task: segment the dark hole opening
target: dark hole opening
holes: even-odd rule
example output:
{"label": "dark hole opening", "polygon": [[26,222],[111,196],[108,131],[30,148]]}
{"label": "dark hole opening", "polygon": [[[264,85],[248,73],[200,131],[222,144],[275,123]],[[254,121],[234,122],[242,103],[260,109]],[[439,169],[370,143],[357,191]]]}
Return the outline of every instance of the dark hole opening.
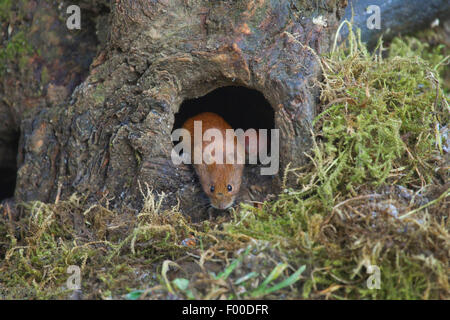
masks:
{"label": "dark hole opening", "polygon": [[7,138],[9,139],[4,140],[0,138],[0,201],[14,196],[15,186],[16,188],[17,164],[17,159],[19,139],[19,133],[14,134]]}
{"label": "dark hole opening", "polygon": [[199,98],[184,101],[180,107],[179,111],[175,116],[174,130],[182,127],[183,123],[191,117],[203,112],[214,112],[222,117],[235,129],[239,128],[246,130],[250,128],[259,129],[269,129],[268,133],[270,134],[270,129],[274,129],[274,111],[270,104],[260,92],[256,90],[243,87],[233,86],[228,86],[219,88]]}
{"label": "dark hole opening", "polygon": [[[275,117],[274,110],[262,93],[256,90],[244,87],[232,86],[228,86],[219,88],[199,98],[186,100],[181,105],[179,111],[175,116],[175,121],[173,130],[181,128],[185,121],[191,117],[203,112],[214,112],[221,116],[235,129],[267,129],[268,131],[268,150],[270,154],[270,129],[275,129]],[[240,191],[235,203],[254,201],[264,201],[267,194],[275,193],[276,187],[276,183],[274,183],[274,175],[260,175],[261,163],[255,164],[246,163]],[[205,194],[201,192],[194,201],[188,199],[186,202],[186,212],[194,219],[202,219],[206,217],[207,206],[200,208],[193,203],[210,203]],[[223,211],[216,210],[216,215]]]}

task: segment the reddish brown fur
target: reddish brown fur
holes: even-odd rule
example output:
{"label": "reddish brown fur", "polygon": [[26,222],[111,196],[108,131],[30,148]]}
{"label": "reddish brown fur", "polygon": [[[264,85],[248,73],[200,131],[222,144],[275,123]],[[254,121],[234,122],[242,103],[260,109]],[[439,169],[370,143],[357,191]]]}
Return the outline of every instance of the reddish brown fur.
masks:
{"label": "reddish brown fur", "polygon": [[[240,188],[244,164],[218,164],[214,163],[210,164],[203,163],[194,166],[196,172],[199,177],[200,182],[204,191],[208,196],[213,207],[220,209],[226,209],[232,205],[237,194]],[[222,133],[223,139],[223,152],[225,155],[225,145],[226,129],[233,129],[222,117],[214,113],[206,112],[195,116],[189,119],[183,124],[183,128],[187,129],[190,133],[192,146],[191,151],[192,159],[194,159],[192,152],[195,147],[194,142],[194,121],[202,121],[202,135],[207,130],[211,128],[219,129]],[[203,150],[209,144],[215,142],[203,141]],[[235,153],[238,141],[234,140]],[[233,188],[230,192],[228,189],[228,184]],[[211,191],[211,186],[214,186],[214,192]]]}

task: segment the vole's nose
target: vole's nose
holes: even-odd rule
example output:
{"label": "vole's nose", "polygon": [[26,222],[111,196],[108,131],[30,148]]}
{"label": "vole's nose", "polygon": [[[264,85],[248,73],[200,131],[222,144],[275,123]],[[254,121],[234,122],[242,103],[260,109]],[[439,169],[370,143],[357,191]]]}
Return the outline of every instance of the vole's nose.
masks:
{"label": "vole's nose", "polygon": [[214,208],[222,210],[228,209],[229,207],[233,205],[234,201],[234,199],[229,200],[231,201],[226,202],[225,199],[220,199],[222,200],[216,199],[211,199],[211,204]]}
{"label": "vole's nose", "polygon": [[218,196],[223,196],[223,193],[219,193],[221,192],[217,193]]}

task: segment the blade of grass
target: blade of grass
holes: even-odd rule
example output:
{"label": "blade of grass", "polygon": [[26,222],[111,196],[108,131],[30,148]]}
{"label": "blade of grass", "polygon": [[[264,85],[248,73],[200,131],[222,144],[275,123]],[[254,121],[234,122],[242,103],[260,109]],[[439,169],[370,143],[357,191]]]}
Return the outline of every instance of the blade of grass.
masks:
{"label": "blade of grass", "polygon": [[[276,278],[274,278],[270,281],[266,281],[271,277],[269,276],[266,280],[261,286],[251,293],[251,296],[257,298],[255,297],[260,297],[271,293],[291,285],[298,281],[300,276],[304,271],[306,267],[307,266],[303,265],[293,274],[284,280],[277,284],[269,288],[267,288],[267,284]],[[283,266],[283,264],[279,264],[277,267],[275,267],[271,274],[277,272],[281,270],[280,274],[287,266]],[[263,284],[266,283],[266,285]]]}

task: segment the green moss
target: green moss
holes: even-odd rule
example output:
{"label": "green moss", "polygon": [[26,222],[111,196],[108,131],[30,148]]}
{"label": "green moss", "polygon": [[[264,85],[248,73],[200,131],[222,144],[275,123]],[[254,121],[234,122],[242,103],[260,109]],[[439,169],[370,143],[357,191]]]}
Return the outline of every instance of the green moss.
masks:
{"label": "green moss", "polygon": [[0,50],[0,74],[3,74],[6,70],[7,67],[13,67],[18,61],[19,65],[21,71],[26,67],[28,58],[33,52],[33,47],[28,43],[23,30],[17,33],[9,40],[4,48]]}
{"label": "green moss", "polygon": [[[330,169],[329,175],[335,177],[329,181],[331,189],[354,188],[356,184],[368,183],[374,185],[384,184],[394,169],[406,174],[397,181],[406,186],[431,183],[433,176],[433,158],[438,152],[435,147],[438,138],[435,128],[438,123],[444,124],[448,119],[441,90],[435,88],[438,75],[430,67],[430,63],[415,54],[398,55],[406,48],[410,48],[408,44],[396,38],[391,45],[390,56],[384,60],[378,54],[370,55],[355,41],[353,45],[354,51],[340,50],[324,60],[331,69],[323,86],[322,99],[324,104],[331,105],[317,118],[318,128],[322,130],[325,142],[321,147],[322,158],[330,157],[339,159],[339,164]],[[435,60],[442,60],[443,56],[433,56]]]}
{"label": "green moss", "polygon": [[[445,59],[442,55],[426,55],[420,58],[421,46],[410,46],[407,40],[395,39],[392,43],[389,56],[383,59],[377,54],[369,54],[356,36],[351,35],[350,46],[337,49],[334,53],[322,58],[325,80],[322,84],[322,102],[325,107],[315,121],[318,138],[311,155],[311,165],[288,170],[287,174],[295,175],[299,183],[299,188],[287,189],[277,200],[258,209],[243,205],[242,209],[226,227],[227,232],[267,241],[288,251],[292,262],[305,261],[314,273],[313,278],[305,280],[302,296],[306,298],[328,297],[338,299],[358,298],[385,299],[440,299],[448,297],[448,252],[444,249],[449,238],[448,225],[443,215],[450,190],[444,188],[429,207],[413,210],[414,204],[402,202],[401,197],[377,192],[378,188],[387,184],[397,184],[419,192],[441,184],[443,180],[435,174],[439,167],[445,168],[444,153],[438,142],[443,139],[436,129],[448,123],[448,106],[439,84],[439,76],[433,68],[435,62]],[[370,275],[365,270],[370,265],[377,265],[381,272],[381,289],[368,289],[366,283]],[[387,207],[397,209],[400,220],[389,216]],[[417,226],[417,220],[428,221],[427,226],[411,227],[411,220]]]}
{"label": "green moss", "polygon": [[96,90],[94,94],[93,95],[95,105],[100,105],[104,103],[105,99],[105,89],[103,85],[99,84],[96,88]]}

